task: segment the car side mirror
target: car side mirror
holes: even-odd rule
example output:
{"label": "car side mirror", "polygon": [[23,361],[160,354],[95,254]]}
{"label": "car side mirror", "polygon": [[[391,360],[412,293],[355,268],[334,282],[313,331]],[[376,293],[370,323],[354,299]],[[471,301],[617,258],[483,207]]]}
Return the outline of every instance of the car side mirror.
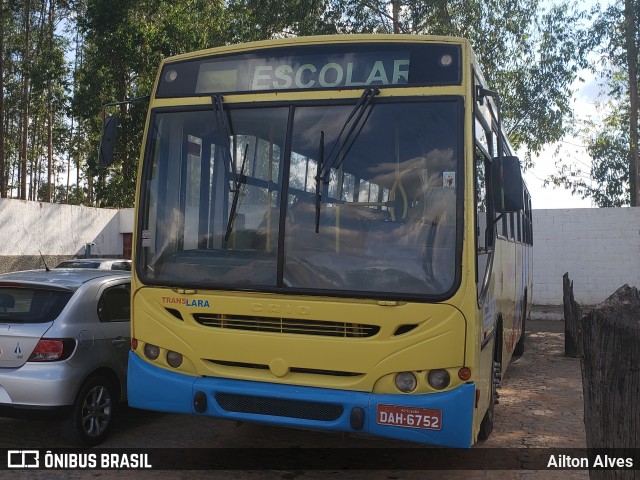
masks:
{"label": "car side mirror", "polygon": [[524,188],[519,158],[515,156],[503,156],[503,158],[497,157],[492,160],[492,192],[495,208],[498,213],[518,212],[524,209]]}

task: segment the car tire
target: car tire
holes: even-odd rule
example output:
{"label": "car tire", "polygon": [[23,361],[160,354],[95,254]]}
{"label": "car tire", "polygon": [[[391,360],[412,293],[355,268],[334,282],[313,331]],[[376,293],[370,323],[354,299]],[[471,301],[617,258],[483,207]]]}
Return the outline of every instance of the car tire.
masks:
{"label": "car tire", "polygon": [[79,390],[71,413],[65,423],[65,435],[70,442],[86,446],[94,446],[103,442],[106,438],[112,425],[116,406],[115,390],[111,381],[102,376],[97,375],[86,380]]}

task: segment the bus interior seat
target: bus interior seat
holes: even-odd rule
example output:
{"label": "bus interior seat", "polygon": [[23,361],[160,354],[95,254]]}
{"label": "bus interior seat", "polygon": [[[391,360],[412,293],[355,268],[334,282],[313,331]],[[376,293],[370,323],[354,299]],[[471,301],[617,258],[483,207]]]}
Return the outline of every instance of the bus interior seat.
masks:
{"label": "bus interior seat", "polygon": [[394,222],[373,222],[368,232],[366,240],[366,253],[372,257],[395,258],[422,264],[427,276],[432,280],[437,280],[445,284],[451,280],[454,270],[453,262],[455,249],[455,190],[449,190],[441,188],[433,188],[428,191],[423,200],[419,201],[410,208],[406,219],[398,220]]}
{"label": "bus interior seat", "polygon": [[456,198],[454,189],[434,188],[427,194],[425,216],[434,226],[433,238],[430,246],[431,256],[428,267],[431,271],[433,278],[437,279],[441,285],[450,285],[453,280],[456,238],[455,233]]}

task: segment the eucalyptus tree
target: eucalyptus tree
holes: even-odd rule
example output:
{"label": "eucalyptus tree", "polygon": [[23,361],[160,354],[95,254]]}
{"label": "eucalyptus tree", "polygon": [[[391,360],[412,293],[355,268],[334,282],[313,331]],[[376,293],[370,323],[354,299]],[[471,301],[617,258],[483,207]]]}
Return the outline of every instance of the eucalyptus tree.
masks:
{"label": "eucalyptus tree", "polygon": [[[66,39],[56,32],[58,23],[68,10],[64,0],[2,0],[0,22],[1,52],[0,81],[3,93],[0,111],[1,124],[0,133],[0,196],[17,196],[21,198],[47,200],[37,194],[42,175],[50,176],[56,168],[53,156],[66,149],[63,140],[64,116],[68,102],[66,91],[67,76],[65,55]],[[46,153],[42,152],[43,145]]]}
{"label": "eucalyptus tree", "polygon": [[84,147],[87,179],[89,183],[89,201],[99,205],[120,207],[133,205],[138,158],[146,109],[146,104],[121,104],[117,108],[121,126],[116,149],[116,162],[107,171],[97,165],[97,152],[102,123],[102,104],[148,95],[161,59],[167,56],[221,44],[227,35],[223,0],[190,0],[179,2],[164,0],[83,0],[77,5],[80,13],[78,21],[83,37],[83,62],[77,73],[77,88],[73,101],[74,116],[80,120],[79,129],[84,132],[86,141]]}
{"label": "eucalyptus tree", "polygon": [[638,85],[640,78],[638,71],[639,63],[637,46],[640,41],[640,0],[625,0],[624,4],[615,2],[598,14],[591,30],[591,41],[596,60],[590,67],[602,82],[602,98],[596,109],[597,115],[592,116],[576,133],[584,140],[590,159],[590,165],[580,167],[568,158],[558,162],[557,172],[548,178],[547,182],[570,189],[574,193],[584,198],[591,198],[597,206],[604,207],[629,205],[637,206],[640,192],[638,178]]}
{"label": "eucalyptus tree", "polygon": [[330,9],[341,14],[336,23],[338,31],[348,33],[364,32],[414,34],[449,35],[464,37],[470,40],[492,89],[501,93],[506,128],[515,147],[524,148],[529,152],[527,159],[530,165],[530,153],[538,153],[544,146],[561,139],[570,128],[573,117],[571,105],[572,85],[580,69],[586,65],[587,33],[582,26],[587,14],[569,3],[556,3],[544,10],[538,0],[395,0],[391,1],[369,0],[330,0]]}
{"label": "eucalyptus tree", "polygon": [[538,152],[547,144],[561,139],[571,120],[571,84],[584,60],[583,31],[577,28],[584,16],[568,4],[555,5],[543,12],[537,0],[436,0],[429,2],[414,0],[403,1],[357,0],[192,0],[173,2],[165,0],[80,0],[80,25],[83,33],[84,61],[77,78],[78,88],[73,101],[74,111],[81,119],[87,137],[86,159],[89,177],[97,179],[95,192],[101,205],[132,205],[137,161],[145,107],[120,105],[121,135],[116,150],[116,163],[106,172],[96,166],[98,137],[101,126],[100,103],[145,95],[149,92],[160,59],[165,56],[228,43],[310,34],[385,32],[463,36],[470,39],[493,88],[502,93],[506,126],[516,147],[525,147],[532,152]]}
{"label": "eucalyptus tree", "polygon": [[315,35],[337,33],[337,24],[341,15],[341,10],[335,10],[324,0],[229,0],[227,8],[231,37],[227,40],[231,43],[264,40],[292,36]]}
{"label": "eucalyptus tree", "polygon": [[6,189],[6,177],[7,171],[6,166],[4,140],[5,138],[4,131],[4,52],[5,21],[4,10],[5,12],[4,0],[0,0],[0,90],[3,94],[0,97],[0,198],[6,198],[7,194]]}

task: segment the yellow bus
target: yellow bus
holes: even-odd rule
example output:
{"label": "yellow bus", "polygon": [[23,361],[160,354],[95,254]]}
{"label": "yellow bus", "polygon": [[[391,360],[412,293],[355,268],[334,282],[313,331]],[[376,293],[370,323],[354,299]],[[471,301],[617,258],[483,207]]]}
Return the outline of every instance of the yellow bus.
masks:
{"label": "yellow bus", "polygon": [[520,172],[520,164],[502,130],[499,95],[488,89],[468,41],[459,38],[393,35],[346,35],[292,38],[227,46],[168,58],[162,62],[150,100],[138,177],[132,294],[132,350],[129,357],[128,400],[133,407],[287,426],[355,432],[443,446],[468,447],[491,433],[496,389],[513,353],[522,354],[525,320],[531,300],[531,202]]}

